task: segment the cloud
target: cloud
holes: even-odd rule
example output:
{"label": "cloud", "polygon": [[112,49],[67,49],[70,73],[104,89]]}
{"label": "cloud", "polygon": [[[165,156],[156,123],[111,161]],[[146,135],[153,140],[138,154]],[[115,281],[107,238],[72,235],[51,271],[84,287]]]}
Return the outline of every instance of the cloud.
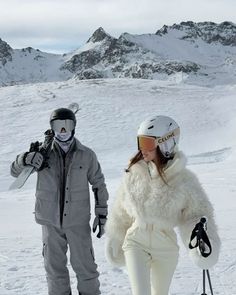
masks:
{"label": "cloud", "polygon": [[190,0],[101,0],[34,0],[0,0],[0,37],[7,41],[12,40],[10,46],[20,48],[21,44],[38,48],[47,42],[53,47],[53,42],[58,49],[59,44],[65,45],[62,48],[72,48],[76,49],[88,39],[95,29],[101,26],[110,34],[117,37],[123,32],[136,33],[153,33],[165,24],[169,25],[183,21],[189,20],[196,21],[210,21],[221,22],[227,20],[236,22],[236,1],[230,0],[200,0],[196,1]]}

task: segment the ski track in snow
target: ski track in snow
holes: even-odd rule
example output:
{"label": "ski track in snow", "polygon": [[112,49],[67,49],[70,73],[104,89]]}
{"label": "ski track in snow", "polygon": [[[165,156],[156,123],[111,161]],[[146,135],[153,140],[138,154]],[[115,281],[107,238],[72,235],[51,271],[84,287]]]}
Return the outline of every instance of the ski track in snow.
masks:
{"label": "ski track in snow", "polygon": [[192,165],[196,165],[207,163],[211,163],[220,162],[227,158],[230,154],[231,152],[231,148],[225,148],[218,150],[209,152],[201,153],[196,155],[192,155],[188,157],[188,164]]}
{"label": "ski track in snow", "polygon": [[[117,79],[111,80],[71,81],[52,83],[46,83],[0,88],[0,98],[3,102],[0,106],[2,121],[8,132],[8,138],[2,128],[0,135],[1,145],[0,162],[1,166],[0,189],[0,295],[39,295],[48,294],[42,256],[41,227],[34,222],[34,190],[36,175],[31,176],[24,188],[18,191],[6,191],[13,179],[9,175],[9,167],[16,154],[28,149],[30,142],[43,138],[42,134],[48,127],[48,118],[54,108],[68,105],[72,102],[78,102],[81,108],[78,115],[78,128],[77,133],[82,142],[96,151],[104,172],[110,195],[109,205],[112,203],[124,169],[136,147],[135,137],[138,124],[149,115],[160,113],[172,116],[181,124],[181,147],[188,156],[189,168],[196,173],[215,207],[216,219],[222,241],[222,252],[218,263],[210,272],[214,294],[235,295],[236,291],[236,219],[235,215],[236,207],[235,197],[236,193],[235,148],[235,115],[236,111],[235,96],[236,86],[232,85],[221,87],[207,88],[161,81]],[[99,239],[93,236],[96,260],[100,274],[101,290],[103,295],[132,295],[126,270],[115,268],[107,262],[104,254],[105,238]],[[202,271],[193,265],[180,241],[180,258],[171,286],[170,295],[194,295],[202,293]],[[68,261],[73,294],[77,294],[75,275]],[[211,293],[207,284],[207,294]]]}

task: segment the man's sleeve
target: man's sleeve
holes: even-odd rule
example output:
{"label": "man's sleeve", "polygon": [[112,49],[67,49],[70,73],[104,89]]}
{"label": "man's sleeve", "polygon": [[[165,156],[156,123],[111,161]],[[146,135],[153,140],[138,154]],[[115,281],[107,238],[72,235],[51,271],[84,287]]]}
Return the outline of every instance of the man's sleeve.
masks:
{"label": "man's sleeve", "polygon": [[105,182],[104,176],[101,169],[100,165],[94,152],[92,152],[91,155],[91,160],[89,169],[88,174],[88,178],[89,182],[92,186],[92,191],[93,189],[95,200],[95,214],[96,216],[100,215],[107,216],[107,206],[108,194]]}
{"label": "man's sleeve", "polygon": [[16,160],[12,163],[10,168],[10,172],[13,177],[18,177],[18,176],[22,171],[24,168],[25,167],[24,162],[25,153],[21,153],[23,154],[17,155]]}

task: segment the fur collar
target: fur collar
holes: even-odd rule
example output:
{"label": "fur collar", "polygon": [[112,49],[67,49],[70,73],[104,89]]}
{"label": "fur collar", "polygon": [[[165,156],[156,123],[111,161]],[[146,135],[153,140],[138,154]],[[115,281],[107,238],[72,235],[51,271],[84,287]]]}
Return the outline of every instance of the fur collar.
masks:
{"label": "fur collar", "polygon": [[[168,161],[167,165],[164,170],[167,182],[171,182],[186,166],[187,162],[187,160],[184,154],[180,151],[177,151],[175,155],[173,160]],[[152,161],[148,162],[148,163],[143,160],[140,160],[140,161],[133,165],[130,170],[132,174],[140,174],[145,173],[145,176],[154,179],[162,181],[158,172],[156,166]]]}

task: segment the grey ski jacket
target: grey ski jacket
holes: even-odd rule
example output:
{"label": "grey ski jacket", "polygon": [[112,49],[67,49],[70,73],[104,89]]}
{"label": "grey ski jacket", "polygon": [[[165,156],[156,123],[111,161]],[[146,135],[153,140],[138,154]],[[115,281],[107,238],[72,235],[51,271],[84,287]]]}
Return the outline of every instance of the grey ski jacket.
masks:
{"label": "grey ski jacket", "polygon": [[[108,194],[101,169],[95,153],[90,149],[82,144],[76,139],[64,160],[59,147],[54,141],[48,156],[48,167],[38,172],[36,191],[35,216],[36,222],[43,225],[52,225],[61,228],[66,228],[75,225],[84,225],[89,223],[90,219],[90,195],[89,184],[91,184],[95,197],[95,215],[107,215],[107,206]],[[17,177],[25,167],[23,161],[24,154],[18,155],[11,167],[11,175]],[[63,217],[61,214],[62,201],[63,199]]]}

